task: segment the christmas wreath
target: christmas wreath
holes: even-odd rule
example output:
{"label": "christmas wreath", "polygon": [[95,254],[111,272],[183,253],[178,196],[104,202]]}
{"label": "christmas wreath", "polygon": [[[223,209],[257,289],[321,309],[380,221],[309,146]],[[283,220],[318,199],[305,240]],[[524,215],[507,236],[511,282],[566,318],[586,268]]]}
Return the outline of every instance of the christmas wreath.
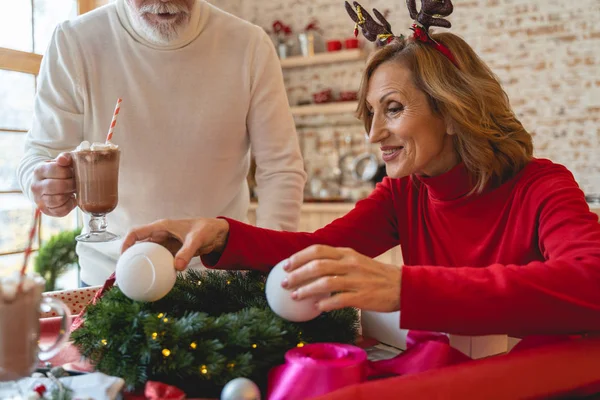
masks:
{"label": "christmas wreath", "polygon": [[180,387],[188,396],[217,397],[224,385],[236,377],[250,378],[264,390],[268,373],[271,368],[284,362],[284,353],[294,347],[314,342],[355,343],[358,331],[358,311],[350,308],[324,313],[312,321],[295,324],[282,319],[272,312],[268,306],[264,292],[266,276],[257,272],[189,271],[185,276],[179,275],[173,289],[167,296],[156,302],[136,302],[126,297],[116,286],[107,291],[96,304],[89,305],[85,312],[83,325],[72,333],[71,338],[82,354],[101,372],[124,379],[128,390],[139,390],[149,379]]}

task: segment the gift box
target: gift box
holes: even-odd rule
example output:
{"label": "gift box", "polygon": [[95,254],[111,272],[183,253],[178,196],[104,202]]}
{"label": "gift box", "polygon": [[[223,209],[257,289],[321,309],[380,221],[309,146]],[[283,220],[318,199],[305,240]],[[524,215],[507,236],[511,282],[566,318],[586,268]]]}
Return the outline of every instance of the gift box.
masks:
{"label": "gift box", "polygon": [[[408,331],[399,327],[400,323],[400,312],[384,313],[365,311],[361,311],[361,323],[363,335],[377,340],[382,343],[404,350],[408,347],[406,342]],[[489,357],[494,355],[506,353],[512,349],[520,339],[511,338],[506,335],[467,336],[448,334],[450,346],[458,350],[473,359],[479,359]]]}
{"label": "gift box", "polygon": [[[57,291],[45,292],[43,296],[55,298],[63,302],[71,311],[71,315],[77,315],[84,309],[86,305],[90,303],[96,293],[102,286],[92,286],[94,287],[77,288],[77,289]],[[41,318],[48,318],[57,316],[55,311],[41,313]]]}

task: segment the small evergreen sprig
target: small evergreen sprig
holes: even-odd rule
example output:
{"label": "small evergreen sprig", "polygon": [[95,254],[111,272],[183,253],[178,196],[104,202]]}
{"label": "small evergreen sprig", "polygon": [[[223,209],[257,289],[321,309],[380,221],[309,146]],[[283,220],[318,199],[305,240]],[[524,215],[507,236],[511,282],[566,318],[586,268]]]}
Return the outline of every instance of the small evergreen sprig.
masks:
{"label": "small evergreen sprig", "polygon": [[81,233],[81,228],[73,230],[63,231],[51,237],[48,242],[44,243],[40,248],[34,262],[34,270],[46,280],[44,291],[52,291],[56,290],[56,282],[57,278],[68,270],[68,268],[78,262],[78,257],[75,250],[76,244],[75,237]]}
{"label": "small evergreen sprig", "polygon": [[172,291],[158,302],[136,302],[126,297],[117,287],[113,287],[94,305],[87,306],[84,325],[72,333],[71,337],[83,356],[90,360],[98,371],[124,379],[128,390],[140,389],[149,379],[177,386],[191,396],[217,396],[224,385],[235,377],[248,377],[264,388],[269,369],[284,362],[284,352],[294,347],[316,342],[355,343],[358,331],[358,312],[351,308],[325,313],[310,322],[294,323],[281,319],[270,310],[264,292],[266,276],[256,272],[189,271],[186,276],[179,275]]}

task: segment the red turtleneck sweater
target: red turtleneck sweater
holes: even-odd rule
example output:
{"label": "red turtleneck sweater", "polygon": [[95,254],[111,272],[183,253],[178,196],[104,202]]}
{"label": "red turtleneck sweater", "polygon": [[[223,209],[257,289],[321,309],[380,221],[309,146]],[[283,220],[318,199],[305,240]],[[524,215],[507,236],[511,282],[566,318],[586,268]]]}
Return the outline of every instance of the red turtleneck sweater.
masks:
{"label": "red turtleneck sweater", "polygon": [[[229,219],[230,231],[227,247],[214,268],[227,269],[256,269],[266,271],[281,260],[310,245],[319,243],[339,247],[348,247],[374,258],[400,243],[405,264],[402,269],[401,298],[401,328],[469,335],[502,334],[521,336],[532,334],[556,334],[600,331],[600,226],[597,216],[590,211],[582,193],[568,169],[547,160],[534,159],[515,177],[501,186],[476,195],[466,195],[472,187],[465,166],[461,164],[445,174],[430,178],[384,179],[366,199],[359,202],[351,212],[314,233],[280,232],[258,228]],[[206,257],[204,265],[211,265]]]}

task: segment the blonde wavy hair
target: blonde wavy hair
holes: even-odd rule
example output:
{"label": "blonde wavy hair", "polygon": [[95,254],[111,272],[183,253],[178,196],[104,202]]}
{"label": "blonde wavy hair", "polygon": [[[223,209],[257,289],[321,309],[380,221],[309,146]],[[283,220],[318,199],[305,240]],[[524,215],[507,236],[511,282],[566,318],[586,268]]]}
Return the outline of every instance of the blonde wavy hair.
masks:
{"label": "blonde wavy hair", "polygon": [[371,56],[364,71],[360,88],[357,115],[364,123],[365,128],[369,133],[372,121],[368,111],[366,98],[369,80],[378,66],[386,62],[397,62],[406,67],[412,72],[413,82],[417,88],[426,94],[431,108],[451,124],[455,133],[452,137],[455,150],[471,175],[475,186],[471,193],[480,192],[491,182],[496,187],[514,176],[531,160],[533,149],[532,138],[519,121],[510,106],[508,98],[497,77],[464,40],[451,33],[439,33],[430,35],[436,41],[440,42],[450,49],[456,60],[458,68],[430,44],[423,43],[412,38],[406,39],[397,38]]}

